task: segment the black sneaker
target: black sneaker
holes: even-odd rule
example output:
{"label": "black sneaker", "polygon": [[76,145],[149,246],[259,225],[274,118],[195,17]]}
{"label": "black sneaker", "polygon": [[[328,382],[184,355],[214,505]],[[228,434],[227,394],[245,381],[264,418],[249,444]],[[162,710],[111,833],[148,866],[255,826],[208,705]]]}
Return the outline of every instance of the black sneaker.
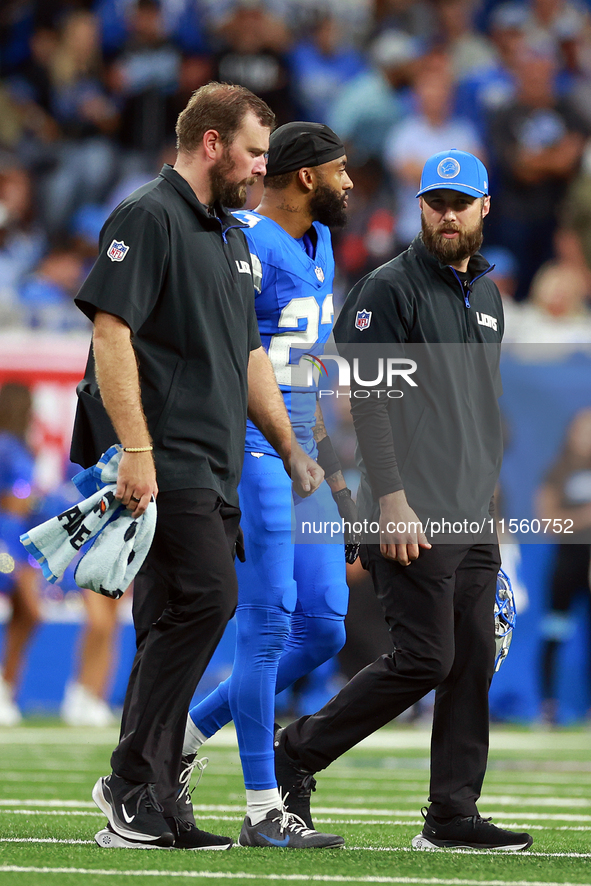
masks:
{"label": "black sneaker", "polygon": [[233,844],[233,839],[216,835],[201,830],[194,825],[181,818],[172,818],[166,817],[166,821],[174,835],[174,849],[197,850],[225,850],[230,849]]}
{"label": "black sneaker", "polygon": [[[196,825],[193,810],[192,797],[193,792],[199,783],[204,771],[208,764],[209,760],[206,756],[198,760],[196,753],[182,756],[181,767],[179,778],[179,787],[176,804],[176,817],[188,822],[193,825]],[[199,774],[193,788],[190,787],[191,777],[196,768]]]}
{"label": "black sneaker", "polygon": [[174,836],[162,814],[163,809],[156,797],[154,785],[130,782],[113,773],[110,776],[99,778],[93,789],[92,796],[96,804],[107,817],[112,830],[121,837],[128,840],[152,843],[161,847],[171,847],[174,841]]}
{"label": "black sneaker", "polygon": [[252,825],[248,816],[245,817],[239,838],[239,845],[243,847],[278,848],[298,849],[311,848],[340,848],[344,846],[344,839],[336,835],[320,833],[313,829],[307,828],[304,822],[295,815],[289,813],[286,808],[282,810],[276,809],[270,811],[265,818],[256,825]]}
{"label": "black sneaker", "polygon": [[412,848],[419,850],[437,850],[443,848],[493,849],[507,851],[518,851],[527,849],[532,845],[533,839],[528,833],[517,833],[497,827],[490,819],[484,819],[478,814],[466,817],[457,816],[445,823],[438,823],[425,807],[422,811],[425,822],[422,832],[412,839]]}
{"label": "black sneaker", "polygon": [[276,731],[274,739],[275,759],[275,771],[277,783],[284,800],[285,808],[303,821],[307,828],[314,829],[310,808],[311,792],[316,790],[316,781],[312,773],[299,766],[287,753],[285,745],[284,729],[280,728]]}

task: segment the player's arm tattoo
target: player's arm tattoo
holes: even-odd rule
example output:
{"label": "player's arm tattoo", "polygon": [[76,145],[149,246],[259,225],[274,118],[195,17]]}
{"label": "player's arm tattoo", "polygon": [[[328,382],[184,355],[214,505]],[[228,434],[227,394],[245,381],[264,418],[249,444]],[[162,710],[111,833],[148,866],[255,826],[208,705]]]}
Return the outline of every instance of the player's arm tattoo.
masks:
{"label": "player's arm tattoo", "polygon": [[330,476],[325,478],[332,492],[336,492],[347,487],[345,479],[341,470],[340,470]]}
{"label": "player's arm tattoo", "polygon": [[313,431],[314,440],[318,443],[322,439],[327,436],[327,433],[319,401],[317,400],[315,412],[315,425]]}

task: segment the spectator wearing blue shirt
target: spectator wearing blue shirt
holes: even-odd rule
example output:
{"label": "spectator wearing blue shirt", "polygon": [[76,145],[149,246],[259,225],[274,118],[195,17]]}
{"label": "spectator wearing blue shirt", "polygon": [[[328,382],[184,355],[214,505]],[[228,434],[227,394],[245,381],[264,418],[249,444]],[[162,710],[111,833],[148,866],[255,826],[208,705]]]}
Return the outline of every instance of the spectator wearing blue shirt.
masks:
{"label": "spectator wearing blue shirt", "polygon": [[298,42],[289,54],[289,63],[292,71],[294,91],[307,120],[315,122],[324,122],[336,97],[340,95],[344,85],[368,67],[362,55],[356,48],[347,44],[340,25],[334,15],[325,14],[320,16],[311,34]]}
{"label": "spectator wearing blue shirt", "polygon": [[[160,0],[158,5],[161,11],[165,36],[173,40],[180,50],[189,54],[199,54],[207,51],[207,37],[202,8],[203,4],[197,0]],[[95,0],[94,11],[100,23],[102,46],[107,57],[115,56],[124,46],[130,35],[130,22],[138,0]]]}
{"label": "spectator wearing blue shirt", "polygon": [[29,173],[19,165],[17,161],[10,156],[0,157],[0,313],[3,327],[21,319],[18,298],[18,289],[26,275],[30,273],[40,260],[46,248],[46,234],[37,223],[33,207],[33,184]]}
{"label": "spectator wearing blue shirt", "polygon": [[259,3],[239,3],[219,28],[220,50],[215,54],[213,76],[214,80],[245,86],[265,101],[275,114],[278,125],[290,122],[298,116],[293,93],[290,68],[286,59],[291,40],[291,33],[283,20],[272,15]]}
{"label": "spectator wearing blue shirt", "polygon": [[73,299],[81,285],[88,269],[80,251],[69,244],[65,243],[50,252],[43,258],[34,272],[23,280],[18,291],[22,316],[29,327],[57,332],[89,329],[88,321],[78,316],[79,312],[75,310]]}
{"label": "spectator wearing blue shirt", "polygon": [[358,74],[340,91],[327,117],[330,127],[339,132],[347,147],[347,153],[355,164],[363,164],[368,158],[382,158],[387,134],[394,124],[401,120],[408,111],[408,87],[412,81],[421,49],[420,42],[400,31],[386,31],[373,42],[371,52],[374,66]]}
{"label": "spectator wearing blue shirt", "polygon": [[437,11],[439,30],[438,37],[450,55],[453,73],[456,79],[473,73],[491,68],[495,61],[495,54],[494,49],[488,37],[475,30],[473,21],[475,4],[470,0],[436,0],[435,7]]}
{"label": "spectator wearing blue shirt", "polygon": [[99,203],[104,197],[115,167],[115,149],[111,139],[115,132],[119,121],[117,110],[102,81],[102,60],[100,48],[100,34],[96,17],[83,10],[76,10],[68,15],[63,22],[57,47],[51,61],[51,101],[52,113],[64,136],[57,146],[57,168],[48,175],[43,185],[43,200],[45,220],[50,232],[56,234],[63,232],[71,216],[80,204],[81,198]]}
{"label": "spectator wearing blue shirt", "polygon": [[421,214],[416,196],[424,163],[432,155],[453,147],[483,157],[483,149],[474,126],[470,121],[453,114],[454,94],[453,82],[449,66],[436,69],[424,69],[417,78],[413,92],[418,109],[392,129],[387,138],[384,160],[396,183],[397,222],[396,233],[398,252],[406,248],[421,229]]}
{"label": "spectator wearing blue shirt", "polygon": [[516,88],[514,69],[525,46],[525,31],[527,19],[527,9],[520,3],[507,2],[498,6],[492,11],[489,21],[490,37],[496,51],[496,59],[492,65],[472,71],[459,79],[456,92],[456,107],[469,117],[476,126],[483,141],[488,137],[487,125],[490,115],[509,103],[514,99]]}
{"label": "spectator wearing blue shirt", "polygon": [[132,172],[145,172],[152,167],[159,153],[170,138],[171,126],[175,124],[170,117],[170,101],[178,90],[181,67],[181,50],[166,35],[166,27],[161,8],[156,0],[138,0],[137,6],[130,12],[128,21],[129,35],[123,50],[110,67],[108,78],[120,111],[120,125],[118,131],[118,140],[126,153],[118,158],[118,168],[128,174]]}
{"label": "spectator wearing blue shirt", "polygon": [[556,88],[557,61],[555,55],[542,47],[530,46],[515,66],[517,87],[515,99],[490,117],[490,142],[498,174],[498,182],[493,221],[496,225],[496,244],[512,249],[519,259],[517,300],[525,299],[534,274],[553,252],[553,241],[557,226],[559,208],[566,194],[568,184],[577,173],[589,127],[567,98],[559,98]]}

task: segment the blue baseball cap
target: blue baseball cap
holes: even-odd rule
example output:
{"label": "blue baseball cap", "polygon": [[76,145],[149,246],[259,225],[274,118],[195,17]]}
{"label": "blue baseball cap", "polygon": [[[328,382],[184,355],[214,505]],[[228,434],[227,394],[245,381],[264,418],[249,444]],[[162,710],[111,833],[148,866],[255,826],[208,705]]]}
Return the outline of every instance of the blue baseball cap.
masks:
{"label": "blue baseball cap", "polygon": [[418,197],[429,191],[437,189],[449,189],[468,194],[477,198],[488,195],[488,173],[482,162],[475,156],[467,152],[452,149],[432,155],[426,162],[422,172],[419,192],[415,195]]}

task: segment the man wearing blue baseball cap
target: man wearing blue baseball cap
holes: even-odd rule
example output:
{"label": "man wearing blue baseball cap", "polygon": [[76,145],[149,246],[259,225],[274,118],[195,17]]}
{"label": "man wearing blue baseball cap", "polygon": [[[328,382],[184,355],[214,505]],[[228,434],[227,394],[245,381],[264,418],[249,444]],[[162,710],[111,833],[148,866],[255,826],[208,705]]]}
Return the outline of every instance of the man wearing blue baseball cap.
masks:
{"label": "man wearing blue baseball cap", "polygon": [[[357,499],[359,515],[371,528],[359,554],[362,564],[370,573],[392,636],[393,651],[362,670],[316,714],[295,721],[276,735],[276,774],[289,808],[312,827],[309,801],[314,774],[435,689],[429,807],[423,810],[424,828],[412,841],[414,849],[456,848],[522,850],[532,845],[531,835],[505,830],[480,817],[477,804],[486,770],[489,738],[488,691],[494,668],[494,604],[500,557],[491,505],[502,457],[501,425],[497,399],[500,393],[499,356],[504,323],[500,293],[488,276],[491,266],[479,253],[484,219],[490,208],[487,170],[477,157],[451,148],[426,160],[418,193],[423,229],[406,251],[365,277],[351,290],[333,330],[340,354],[350,361],[367,359],[368,344],[381,355],[399,348],[405,358],[416,356],[414,387],[405,391],[376,390],[356,377],[351,386],[351,406],[361,459],[361,482]],[[469,516],[469,529],[458,520]]]}
{"label": "man wearing blue baseball cap", "polygon": [[428,251],[442,263],[461,273],[467,272],[469,259],[477,253],[483,241],[482,231],[484,217],[488,214],[490,207],[487,170],[482,162],[472,154],[454,149],[433,155],[425,163],[417,196],[420,200],[423,243]]}

